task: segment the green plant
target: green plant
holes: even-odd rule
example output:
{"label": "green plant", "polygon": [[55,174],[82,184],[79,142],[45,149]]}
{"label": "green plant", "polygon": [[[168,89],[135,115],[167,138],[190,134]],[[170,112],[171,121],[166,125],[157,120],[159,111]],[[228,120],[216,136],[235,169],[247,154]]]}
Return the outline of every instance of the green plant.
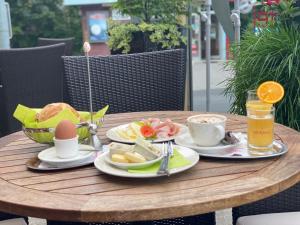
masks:
{"label": "green plant", "polygon": [[123,52],[125,54],[129,52],[131,48],[130,45],[132,41],[133,37],[133,33],[139,31],[139,29],[138,25],[130,23],[124,24],[120,24],[115,22],[111,20],[109,20],[109,26],[108,32],[109,36],[108,45],[110,49],[115,50],[122,50],[122,54]]}
{"label": "green plant", "polygon": [[273,80],[282,84],[285,89],[285,98],[276,105],[276,121],[289,126],[295,129],[300,130],[300,46],[300,32],[296,27],[292,26],[287,27],[282,24],[277,26],[271,26],[262,30],[257,36],[252,31],[248,30],[245,35],[239,46],[233,47],[233,53],[235,56],[235,60],[230,62],[227,68],[231,70],[235,73],[234,77],[227,80],[225,94],[233,97],[233,101],[230,112],[245,115],[246,111],[245,106],[247,90],[256,89],[263,81]]}
{"label": "green plant", "polygon": [[296,2],[295,0],[283,0],[285,1],[280,1],[280,3],[279,4],[269,5],[268,7],[268,4],[265,8],[266,11],[270,11],[271,10],[276,12],[278,16],[274,19],[275,24],[282,24],[285,26],[294,26],[298,27],[300,24],[300,1]]}
{"label": "green plant", "polygon": [[109,28],[108,33],[110,37],[108,41],[108,45],[110,49],[115,50],[121,50],[125,54],[130,52],[134,33],[137,32],[143,32],[144,38],[148,40],[152,43],[158,45],[163,49],[170,49],[178,47],[183,43],[186,44],[186,39],[179,31],[177,26],[173,24],[162,24],[164,23],[152,24],[143,22],[139,24],[128,23],[126,24],[122,24],[111,21],[109,21]]}
{"label": "green plant", "polygon": [[132,49],[132,45],[136,44],[138,43],[133,43],[134,35],[140,33],[139,38],[143,39],[144,43],[140,44],[144,49],[146,51],[150,50],[167,49],[175,48],[181,46],[181,44],[186,43],[186,38],[180,33],[179,28],[183,23],[181,16],[185,16],[188,12],[187,8],[190,0],[163,0],[165,1],[157,0],[118,0],[113,6],[114,8],[119,10],[123,14],[130,15],[134,21],[138,21],[138,23],[130,23],[126,24],[109,21],[109,25],[108,32],[109,36],[108,45],[110,49],[115,51],[119,50],[123,53],[129,53]]}
{"label": "green plant", "polygon": [[16,48],[23,47],[29,47],[36,46],[38,36],[39,37],[61,38],[66,37],[75,37],[75,42],[74,44],[75,52],[80,52],[82,41],[82,35],[79,11],[79,7],[63,7],[63,0],[54,0],[50,1],[46,0],[6,0],[10,4],[11,10],[13,37],[11,43],[12,47]]}
{"label": "green plant", "polygon": [[188,0],[162,0],[164,1],[158,0],[118,0],[113,6],[114,8],[119,10],[121,13],[129,15],[137,18],[141,21],[148,23],[154,20],[160,21],[162,23],[170,23],[177,24],[181,22],[179,17],[187,14]]}

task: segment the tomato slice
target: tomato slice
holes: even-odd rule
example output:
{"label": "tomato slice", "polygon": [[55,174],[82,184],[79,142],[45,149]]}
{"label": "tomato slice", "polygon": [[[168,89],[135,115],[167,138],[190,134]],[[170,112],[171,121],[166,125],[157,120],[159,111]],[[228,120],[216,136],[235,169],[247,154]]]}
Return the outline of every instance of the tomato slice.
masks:
{"label": "tomato slice", "polygon": [[145,125],[141,127],[140,130],[142,135],[147,138],[154,137],[156,134],[155,130],[150,126],[149,125]]}

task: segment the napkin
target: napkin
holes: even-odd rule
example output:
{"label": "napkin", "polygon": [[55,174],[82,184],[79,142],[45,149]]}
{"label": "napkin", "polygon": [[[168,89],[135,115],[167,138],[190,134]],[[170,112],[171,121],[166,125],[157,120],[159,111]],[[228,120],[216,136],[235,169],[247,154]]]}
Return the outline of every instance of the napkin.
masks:
{"label": "napkin", "polygon": [[[171,169],[173,169],[183,167],[191,164],[191,162],[187,159],[180,153],[175,149],[174,148],[174,152],[173,157],[170,157],[169,162],[168,168]],[[156,173],[159,169],[161,162],[161,161],[158,162],[148,167],[139,169],[129,169],[128,172],[133,173]]]}
{"label": "napkin", "polygon": [[[55,128],[60,121],[65,119],[69,120],[75,124],[79,124],[81,120],[73,114],[70,109],[63,110],[55,116],[50,118],[47,120],[39,123],[36,119],[36,114],[42,109],[30,108],[23,105],[19,104],[14,112],[13,116],[22,123],[24,127],[29,128]],[[36,133],[30,134],[33,136],[34,140],[40,143],[47,143],[52,142],[53,134],[45,132],[43,133]],[[100,124],[100,120],[105,114],[109,107],[108,105],[95,113],[93,117],[99,126]],[[81,140],[88,137],[89,133],[87,127],[83,127],[76,130]],[[90,112],[85,112],[79,111],[81,118],[86,121],[89,121],[90,117]]]}

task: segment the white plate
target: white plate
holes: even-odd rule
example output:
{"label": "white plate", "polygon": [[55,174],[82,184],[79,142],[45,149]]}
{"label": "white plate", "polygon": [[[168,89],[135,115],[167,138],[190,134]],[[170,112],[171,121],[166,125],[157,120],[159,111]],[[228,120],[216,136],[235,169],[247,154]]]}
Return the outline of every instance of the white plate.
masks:
{"label": "white plate", "polygon": [[[195,150],[200,153],[205,153],[203,154],[210,153],[218,153],[230,148],[237,146],[241,142],[239,142],[235,144],[226,144],[220,143],[216,146],[207,147],[205,146],[200,146],[194,143],[194,142],[189,132],[190,131],[188,131],[183,134],[176,137],[175,139],[175,143],[179,145],[194,149]],[[241,133],[235,133],[238,138],[241,138]]]}
{"label": "white plate", "polygon": [[[155,173],[129,173],[128,171],[117,168],[111,165],[105,161],[105,156],[110,153],[106,152],[97,157],[94,163],[94,164],[96,168],[104,173],[112,175],[121,177],[136,178],[148,178],[164,176],[165,175],[158,175]],[[189,169],[197,164],[199,160],[199,156],[196,152],[191,149],[185,147],[174,145],[173,147],[187,159],[191,162],[191,164],[183,167],[172,169],[170,170],[170,174],[175,174]]]}
{"label": "white plate", "polygon": [[112,161],[109,154],[105,154],[105,156],[104,158],[106,162],[112,165],[121,169],[127,170],[128,169],[137,169],[144,168],[148,166],[150,166],[155,163],[162,159],[163,155],[161,153],[161,156],[153,160],[147,161],[143,163],[120,163]]}
{"label": "white plate", "polygon": [[98,151],[85,160],[73,163],[74,162],[69,163],[65,163],[57,166],[51,165],[42,161],[35,157],[27,161],[26,166],[30,169],[40,171],[51,171],[68,169],[73,168],[81,167],[87,165],[93,164],[96,157],[102,152]]}
{"label": "white plate", "polygon": [[76,156],[72,158],[65,159],[59,158],[56,156],[56,152],[55,147],[51,147],[42,151],[38,154],[38,158],[43,162],[47,163],[51,165],[60,167],[63,166],[68,163],[77,163],[85,160],[92,156],[94,154],[93,147],[88,145],[79,145],[79,149],[90,150],[92,151],[79,151],[79,154]]}
{"label": "white plate", "polygon": [[[106,132],[106,136],[110,139],[114,141],[126,143],[130,144],[134,144],[136,142],[120,137],[116,132],[116,130],[121,129],[125,129],[130,125],[128,124],[125,124],[112,128]],[[151,141],[154,143],[156,143],[168,141],[172,140],[179,135],[183,134],[183,133],[187,132],[188,128],[184,125],[176,123],[174,123],[180,127],[179,133],[175,135],[167,138],[159,138]]]}

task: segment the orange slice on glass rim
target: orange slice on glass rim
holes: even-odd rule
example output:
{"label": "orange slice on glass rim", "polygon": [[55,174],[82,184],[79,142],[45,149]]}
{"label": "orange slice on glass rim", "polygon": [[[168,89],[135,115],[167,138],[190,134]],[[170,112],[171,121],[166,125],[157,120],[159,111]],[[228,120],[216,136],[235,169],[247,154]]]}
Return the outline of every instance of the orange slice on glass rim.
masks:
{"label": "orange slice on glass rim", "polygon": [[257,95],[259,99],[263,102],[271,104],[274,104],[278,102],[283,98],[284,94],[284,89],[282,85],[274,81],[268,81],[263,83],[258,87],[257,91]]}

